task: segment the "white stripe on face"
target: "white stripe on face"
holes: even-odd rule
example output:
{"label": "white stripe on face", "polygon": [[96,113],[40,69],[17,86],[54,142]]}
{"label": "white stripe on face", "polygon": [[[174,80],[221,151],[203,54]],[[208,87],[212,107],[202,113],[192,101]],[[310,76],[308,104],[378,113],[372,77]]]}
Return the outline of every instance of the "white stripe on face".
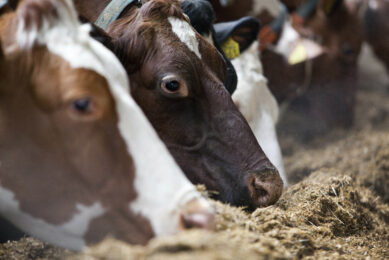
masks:
{"label": "white stripe on face", "polygon": [[[143,113],[130,95],[128,79],[125,70],[113,53],[88,35],[90,26],[84,25],[69,29],[69,23],[57,26],[44,32],[35,34],[39,36],[37,41],[46,45],[48,49],[68,62],[72,68],[83,68],[92,70],[106,78],[112,95],[115,101],[119,122],[118,128],[127,146],[128,151],[133,158],[135,166],[135,177],[134,184],[138,197],[128,206],[131,210],[144,216],[149,220],[156,235],[162,235],[174,233],[178,228],[180,207],[189,201],[201,196],[189,181],[174,160]],[[194,31],[190,28],[189,24],[184,25],[179,21],[180,28],[184,29],[188,26],[192,31],[191,37],[195,37]],[[77,19],[75,13],[71,19]],[[32,37],[24,37],[30,40]],[[61,17],[62,12],[58,11]]]}
{"label": "white stripe on face", "polygon": [[90,207],[77,204],[78,213],[67,223],[60,225],[55,225],[48,223],[42,219],[39,219],[32,216],[21,211],[18,201],[14,198],[14,194],[10,191],[0,186],[0,210],[1,214],[24,231],[40,238],[48,242],[54,242],[59,246],[74,250],[82,250],[86,245],[83,238],[87,231],[88,230],[90,221],[103,215],[105,211],[100,203],[96,202]]}
{"label": "white stripe on face", "polygon": [[199,59],[201,59],[201,55],[199,51],[199,43],[196,37],[196,34],[194,30],[189,24],[189,23],[184,20],[179,19],[175,17],[169,17],[168,20],[172,27],[173,32],[175,33],[180,40],[182,42],[193,52],[194,52]]}

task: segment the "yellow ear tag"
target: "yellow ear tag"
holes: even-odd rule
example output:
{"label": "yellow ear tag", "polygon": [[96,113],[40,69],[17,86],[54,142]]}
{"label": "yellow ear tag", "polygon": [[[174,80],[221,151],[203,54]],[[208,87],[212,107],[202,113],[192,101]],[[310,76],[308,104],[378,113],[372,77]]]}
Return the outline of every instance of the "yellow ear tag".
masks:
{"label": "yellow ear tag", "polygon": [[305,47],[303,44],[299,43],[294,49],[290,55],[288,61],[290,65],[293,65],[304,61],[307,60],[307,52]]}
{"label": "yellow ear tag", "polygon": [[238,42],[237,42],[231,37],[229,37],[221,46],[227,58],[231,60],[239,56],[240,56],[240,48]]}

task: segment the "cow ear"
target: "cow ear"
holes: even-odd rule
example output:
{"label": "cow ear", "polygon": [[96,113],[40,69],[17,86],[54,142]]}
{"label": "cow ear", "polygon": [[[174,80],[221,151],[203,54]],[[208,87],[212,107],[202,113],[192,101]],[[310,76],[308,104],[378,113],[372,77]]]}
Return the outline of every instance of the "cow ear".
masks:
{"label": "cow ear", "polygon": [[101,43],[109,49],[112,50],[112,37],[111,37],[101,28],[92,23],[86,18],[85,17],[80,15],[79,17],[79,21],[84,24],[87,23],[91,25],[90,36],[96,40],[97,41]]}
{"label": "cow ear", "polygon": [[253,23],[248,23],[241,26],[240,26],[235,30],[234,31],[232,35],[233,40],[235,40],[239,44],[241,53],[242,52],[244,51],[257,39],[257,35],[259,31],[259,24]]}
{"label": "cow ear", "polygon": [[62,0],[53,1],[51,0],[26,0],[21,2],[17,9],[19,27],[18,25],[17,39],[19,44],[22,48],[30,48],[36,44],[42,44],[44,36],[49,32],[59,28],[67,30],[71,36],[71,32],[76,31],[80,24],[75,10],[72,1]]}
{"label": "cow ear", "polygon": [[236,21],[224,23],[215,24],[214,26],[216,34],[215,37],[217,42],[222,46],[228,41],[231,41],[231,39],[235,42],[239,44],[240,53],[241,52],[245,51],[257,38],[258,33],[260,28],[260,22],[256,18],[250,17],[244,17]]}
{"label": "cow ear", "polygon": [[112,38],[102,29],[92,24],[92,28],[90,32],[91,37],[98,41],[108,48],[108,49],[113,50]]}
{"label": "cow ear", "polygon": [[214,10],[211,3],[206,0],[196,0],[198,1],[190,0],[180,0],[181,7],[183,12],[187,15],[192,25],[199,34],[204,36],[209,34],[211,27],[214,23],[216,19]]}

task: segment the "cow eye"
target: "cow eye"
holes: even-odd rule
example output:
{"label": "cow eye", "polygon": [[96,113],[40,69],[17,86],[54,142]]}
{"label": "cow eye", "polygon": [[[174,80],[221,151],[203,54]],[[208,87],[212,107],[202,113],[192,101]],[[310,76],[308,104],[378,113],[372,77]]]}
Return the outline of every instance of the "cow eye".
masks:
{"label": "cow eye", "polygon": [[171,91],[169,92],[174,92],[178,91],[180,87],[180,83],[178,82],[179,81],[174,80],[164,83],[166,90]]}
{"label": "cow eye", "polygon": [[346,55],[354,55],[355,53],[355,52],[353,48],[350,44],[346,43],[345,42],[342,46],[343,53]]}
{"label": "cow eye", "polygon": [[66,107],[70,117],[74,120],[80,120],[85,122],[92,121],[100,119],[109,111],[108,105],[106,103],[104,98],[100,98],[97,96],[84,96],[82,97],[74,97],[69,99],[66,103]]}
{"label": "cow eye", "polygon": [[188,89],[184,81],[177,78],[177,77],[171,75],[169,76],[165,76],[161,81],[161,89],[163,93],[164,94],[170,97],[184,97],[188,96]]}
{"label": "cow eye", "polygon": [[86,113],[90,113],[92,111],[93,103],[92,105],[92,100],[89,98],[81,98],[72,102],[71,105],[72,109],[77,112],[84,114]]}

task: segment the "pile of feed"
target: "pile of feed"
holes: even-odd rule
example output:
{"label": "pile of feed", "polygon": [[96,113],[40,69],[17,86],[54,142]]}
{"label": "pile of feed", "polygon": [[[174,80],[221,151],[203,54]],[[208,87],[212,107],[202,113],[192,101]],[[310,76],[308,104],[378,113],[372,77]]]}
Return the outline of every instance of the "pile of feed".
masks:
{"label": "pile of feed", "polygon": [[335,169],[322,169],[311,174],[308,178],[289,188],[278,203],[274,206],[257,210],[250,215],[240,209],[234,208],[215,202],[218,214],[217,221],[217,231],[213,233],[202,231],[187,232],[173,237],[155,239],[147,247],[133,247],[113,240],[109,240],[90,249],[81,255],[73,256],[72,259],[104,259],[108,257],[116,259],[251,259],[270,258],[298,258],[305,257],[315,259],[319,257],[356,259],[369,256],[375,259],[389,258],[389,206],[376,196],[369,189],[359,185],[357,181]]}
{"label": "pile of feed", "polygon": [[124,243],[110,239],[79,254],[56,248],[30,238],[0,245],[0,259],[151,259],[294,259],[298,258],[315,259],[319,258],[336,259],[389,259],[389,97],[389,91],[384,87],[362,88],[358,94],[358,102],[356,123],[352,130],[344,131],[335,131],[306,144],[299,142],[295,136],[289,134],[281,135],[286,167],[291,182],[290,186],[275,205],[248,213],[241,209],[228,206],[216,201],[212,202],[217,210],[216,231],[210,232],[195,230],[168,237],[154,239],[145,247],[128,245]]}
{"label": "pile of feed", "polygon": [[308,177],[288,188],[276,205],[257,210],[250,214],[241,209],[228,206],[218,202],[213,202],[217,210],[217,221],[216,232],[192,231],[170,237],[153,239],[147,247],[125,245],[121,242],[110,240],[96,246],[79,255],[74,255],[67,251],[58,250],[30,238],[0,246],[0,259],[35,259],[39,258],[58,259],[62,257],[68,257],[72,259],[232,259],[284,258],[310,258],[314,259],[319,257],[356,259],[369,256],[374,259],[382,259],[389,258],[389,206],[388,202],[389,164],[389,131],[387,132],[372,132],[368,135],[356,134],[320,150],[301,151],[286,158],[287,167],[291,169],[291,174],[310,173]]}

